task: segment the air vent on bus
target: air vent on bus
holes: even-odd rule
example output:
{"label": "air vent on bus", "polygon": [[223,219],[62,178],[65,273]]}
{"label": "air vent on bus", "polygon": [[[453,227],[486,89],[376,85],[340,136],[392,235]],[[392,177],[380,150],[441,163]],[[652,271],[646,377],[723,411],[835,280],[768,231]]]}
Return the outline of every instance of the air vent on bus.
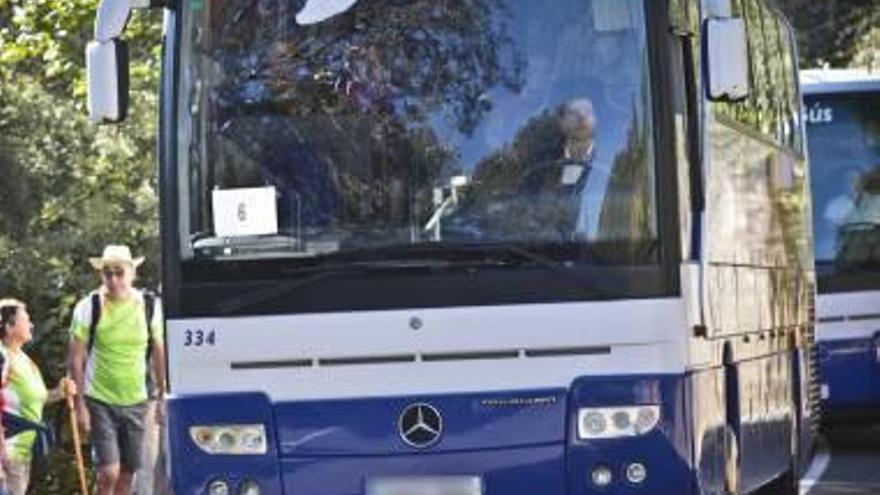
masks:
{"label": "air vent on bus", "polygon": [[818,323],[824,324],[829,323],[841,323],[847,321],[857,321],[880,320],[880,313],[867,313],[863,314],[843,315],[827,316],[818,318]]}
{"label": "air vent on bus", "polygon": [[558,357],[566,357],[611,354],[611,347],[569,347],[502,350],[492,350],[393,355],[379,356],[346,356],[305,359],[276,360],[260,361],[238,361],[230,364],[232,370],[246,370],[280,368],[302,368],[376,365],[426,363],[497,360],[536,359]]}

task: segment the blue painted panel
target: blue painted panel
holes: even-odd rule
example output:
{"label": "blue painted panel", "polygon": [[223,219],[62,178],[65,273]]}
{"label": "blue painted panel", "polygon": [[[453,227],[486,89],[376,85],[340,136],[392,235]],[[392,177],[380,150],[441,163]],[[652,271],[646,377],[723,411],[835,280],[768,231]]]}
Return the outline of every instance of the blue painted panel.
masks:
{"label": "blue painted panel", "polygon": [[372,476],[415,475],[431,476],[444,475],[477,475],[483,477],[484,495],[565,495],[564,446],[560,444],[540,447],[489,450],[476,452],[448,453],[436,453],[416,455],[287,459],[283,460],[284,493],[300,495],[362,495],[366,479]]}
{"label": "blue painted panel", "polygon": [[439,442],[431,448],[432,453],[482,449],[491,449],[563,442],[565,438],[566,392],[563,388],[524,392],[470,394],[423,397],[389,398],[307,402],[279,404],[275,410],[279,433],[280,453],[284,456],[365,455],[380,455],[414,453],[415,449],[404,443],[398,433],[398,424],[401,413],[409,405],[421,402],[429,403],[442,412],[444,432]]}
{"label": "blue painted panel", "polygon": [[[256,394],[179,398],[169,401],[169,431],[173,486],[178,495],[204,494],[207,484],[218,476],[231,481],[234,486],[246,477],[259,480],[264,494],[329,495],[361,495],[366,478],[374,475],[478,475],[484,478],[487,495],[569,495],[597,493],[589,484],[589,470],[599,461],[614,468],[615,484],[604,493],[691,493],[693,482],[688,427],[690,420],[685,407],[684,376],[642,377],[596,377],[576,379],[569,392],[562,390],[315,402],[295,404],[271,404],[265,396]],[[585,442],[575,441],[574,424],[578,407],[644,404],[661,404],[661,421],[655,432],[638,438]],[[267,455],[242,457],[214,456],[199,451],[189,438],[188,429],[192,424],[264,423],[270,436]],[[448,431],[441,443],[421,451],[405,446],[397,438],[397,418],[403,406],[415,402],[429,402],[445,414]],[[630,486],[623,478],[626,464],[637,461],[645,464],[650,475],[642,487]],[[521,399],[542,399],[535,404]]]}
{"label": "blue painted panel", "polygon": [[[236,489],[245,478],[257,481],[261,485],[263,495],[281,495],[280,473],[271,404],[265,395],[257,393],[246,394],[218,395],[168,399],[167,410],[169,453],[173,491],[178,495],[205,495],[207,485],[215,479],[225,479]],[[200,450],[189,437],[189,427],[194,425],[243,424],[261,423],[267,427],[268,451],[266,455],[247,456],[211,455]]]}
{"label": "blue painted panel", "polygon": [[[685,378],[678,375],[664,376],[600,377],[586,377],[578,379],[572,386],[569,415],[568,494],[573,495],[603,492],[616,494],[639,493],[668,493],[691,494],[694,486],[694,476],[691,468],[693,457],[689,432],[691,419],[686,407]],[[640,404],[657,404],[661,406],[661,417],[656,429],[647,435],[632,438],[580,441],[576,439],[576,420],[578,407],[598,407]],[[598,464],[608,465],[616,477],[612,486],[600,491],[590,482],[590,471]],[[632,462],[640,462],[647,467],[648,477],[642,485],[634,486],[625,480],[625,467]]]}
{"label": "blue painted panel", "polygon": [[844,412],[848,410],[861,409],[880,408],[880,364],[877,359],[874,343],[871,338],[823,341],[818,342],[821,383],[828,385],[829,397],[823,402],[829,412]]}

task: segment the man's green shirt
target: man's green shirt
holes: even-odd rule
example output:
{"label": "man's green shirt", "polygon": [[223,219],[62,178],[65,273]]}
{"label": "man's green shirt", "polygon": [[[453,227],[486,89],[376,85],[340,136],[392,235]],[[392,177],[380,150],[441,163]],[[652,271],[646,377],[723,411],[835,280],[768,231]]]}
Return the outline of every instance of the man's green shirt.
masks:
{"label": "man's green shirt", "polygon": [[[102,306],[93,346],[87,357],[85,379],[85,395],[109,405],[128,406],[142,403],[148,399],[147,366],[147,347],[150,334],[147,327],[144,296],[137,290],[132,297],[123,301],[112,301],[100,290]],[[92,316],[92,296],[94,292],[78,302],[73,315],[71,326],[71,335],[87,347]],[[164,336],[164,328],[161,307],[157,297],[151,323],[153,341],[162,344]]]}

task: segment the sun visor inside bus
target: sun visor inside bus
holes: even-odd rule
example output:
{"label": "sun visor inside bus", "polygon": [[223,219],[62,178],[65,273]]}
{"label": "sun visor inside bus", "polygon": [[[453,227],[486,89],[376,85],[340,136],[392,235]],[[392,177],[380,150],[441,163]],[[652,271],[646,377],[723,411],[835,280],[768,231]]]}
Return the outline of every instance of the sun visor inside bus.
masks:
{"label": "sun visor inside bus", "polygon": [[296,15],[296,20],[299,25],[306,25],[317,24],[349,10],[359,0],[307,0],[306,4],[300,12]]}
{"label": "sun visor inside bus", "polygon": [[619,0],[593,0],[592,5],[594,30],[597,32],[606,32],[625,31],[633,29],[634,17],[634,13],[632,12],[631,3]]}

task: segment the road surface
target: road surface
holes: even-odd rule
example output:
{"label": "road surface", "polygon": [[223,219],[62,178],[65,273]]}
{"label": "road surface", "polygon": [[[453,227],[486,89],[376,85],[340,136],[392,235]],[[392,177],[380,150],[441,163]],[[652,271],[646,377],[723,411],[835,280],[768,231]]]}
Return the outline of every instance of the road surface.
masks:
{"label": "road surface", "polygon": [[837,427],[826,435],[822,446],[819,450],[816,458],[801,483],[801,495],[880,495],[880,424],[855,426]]}

